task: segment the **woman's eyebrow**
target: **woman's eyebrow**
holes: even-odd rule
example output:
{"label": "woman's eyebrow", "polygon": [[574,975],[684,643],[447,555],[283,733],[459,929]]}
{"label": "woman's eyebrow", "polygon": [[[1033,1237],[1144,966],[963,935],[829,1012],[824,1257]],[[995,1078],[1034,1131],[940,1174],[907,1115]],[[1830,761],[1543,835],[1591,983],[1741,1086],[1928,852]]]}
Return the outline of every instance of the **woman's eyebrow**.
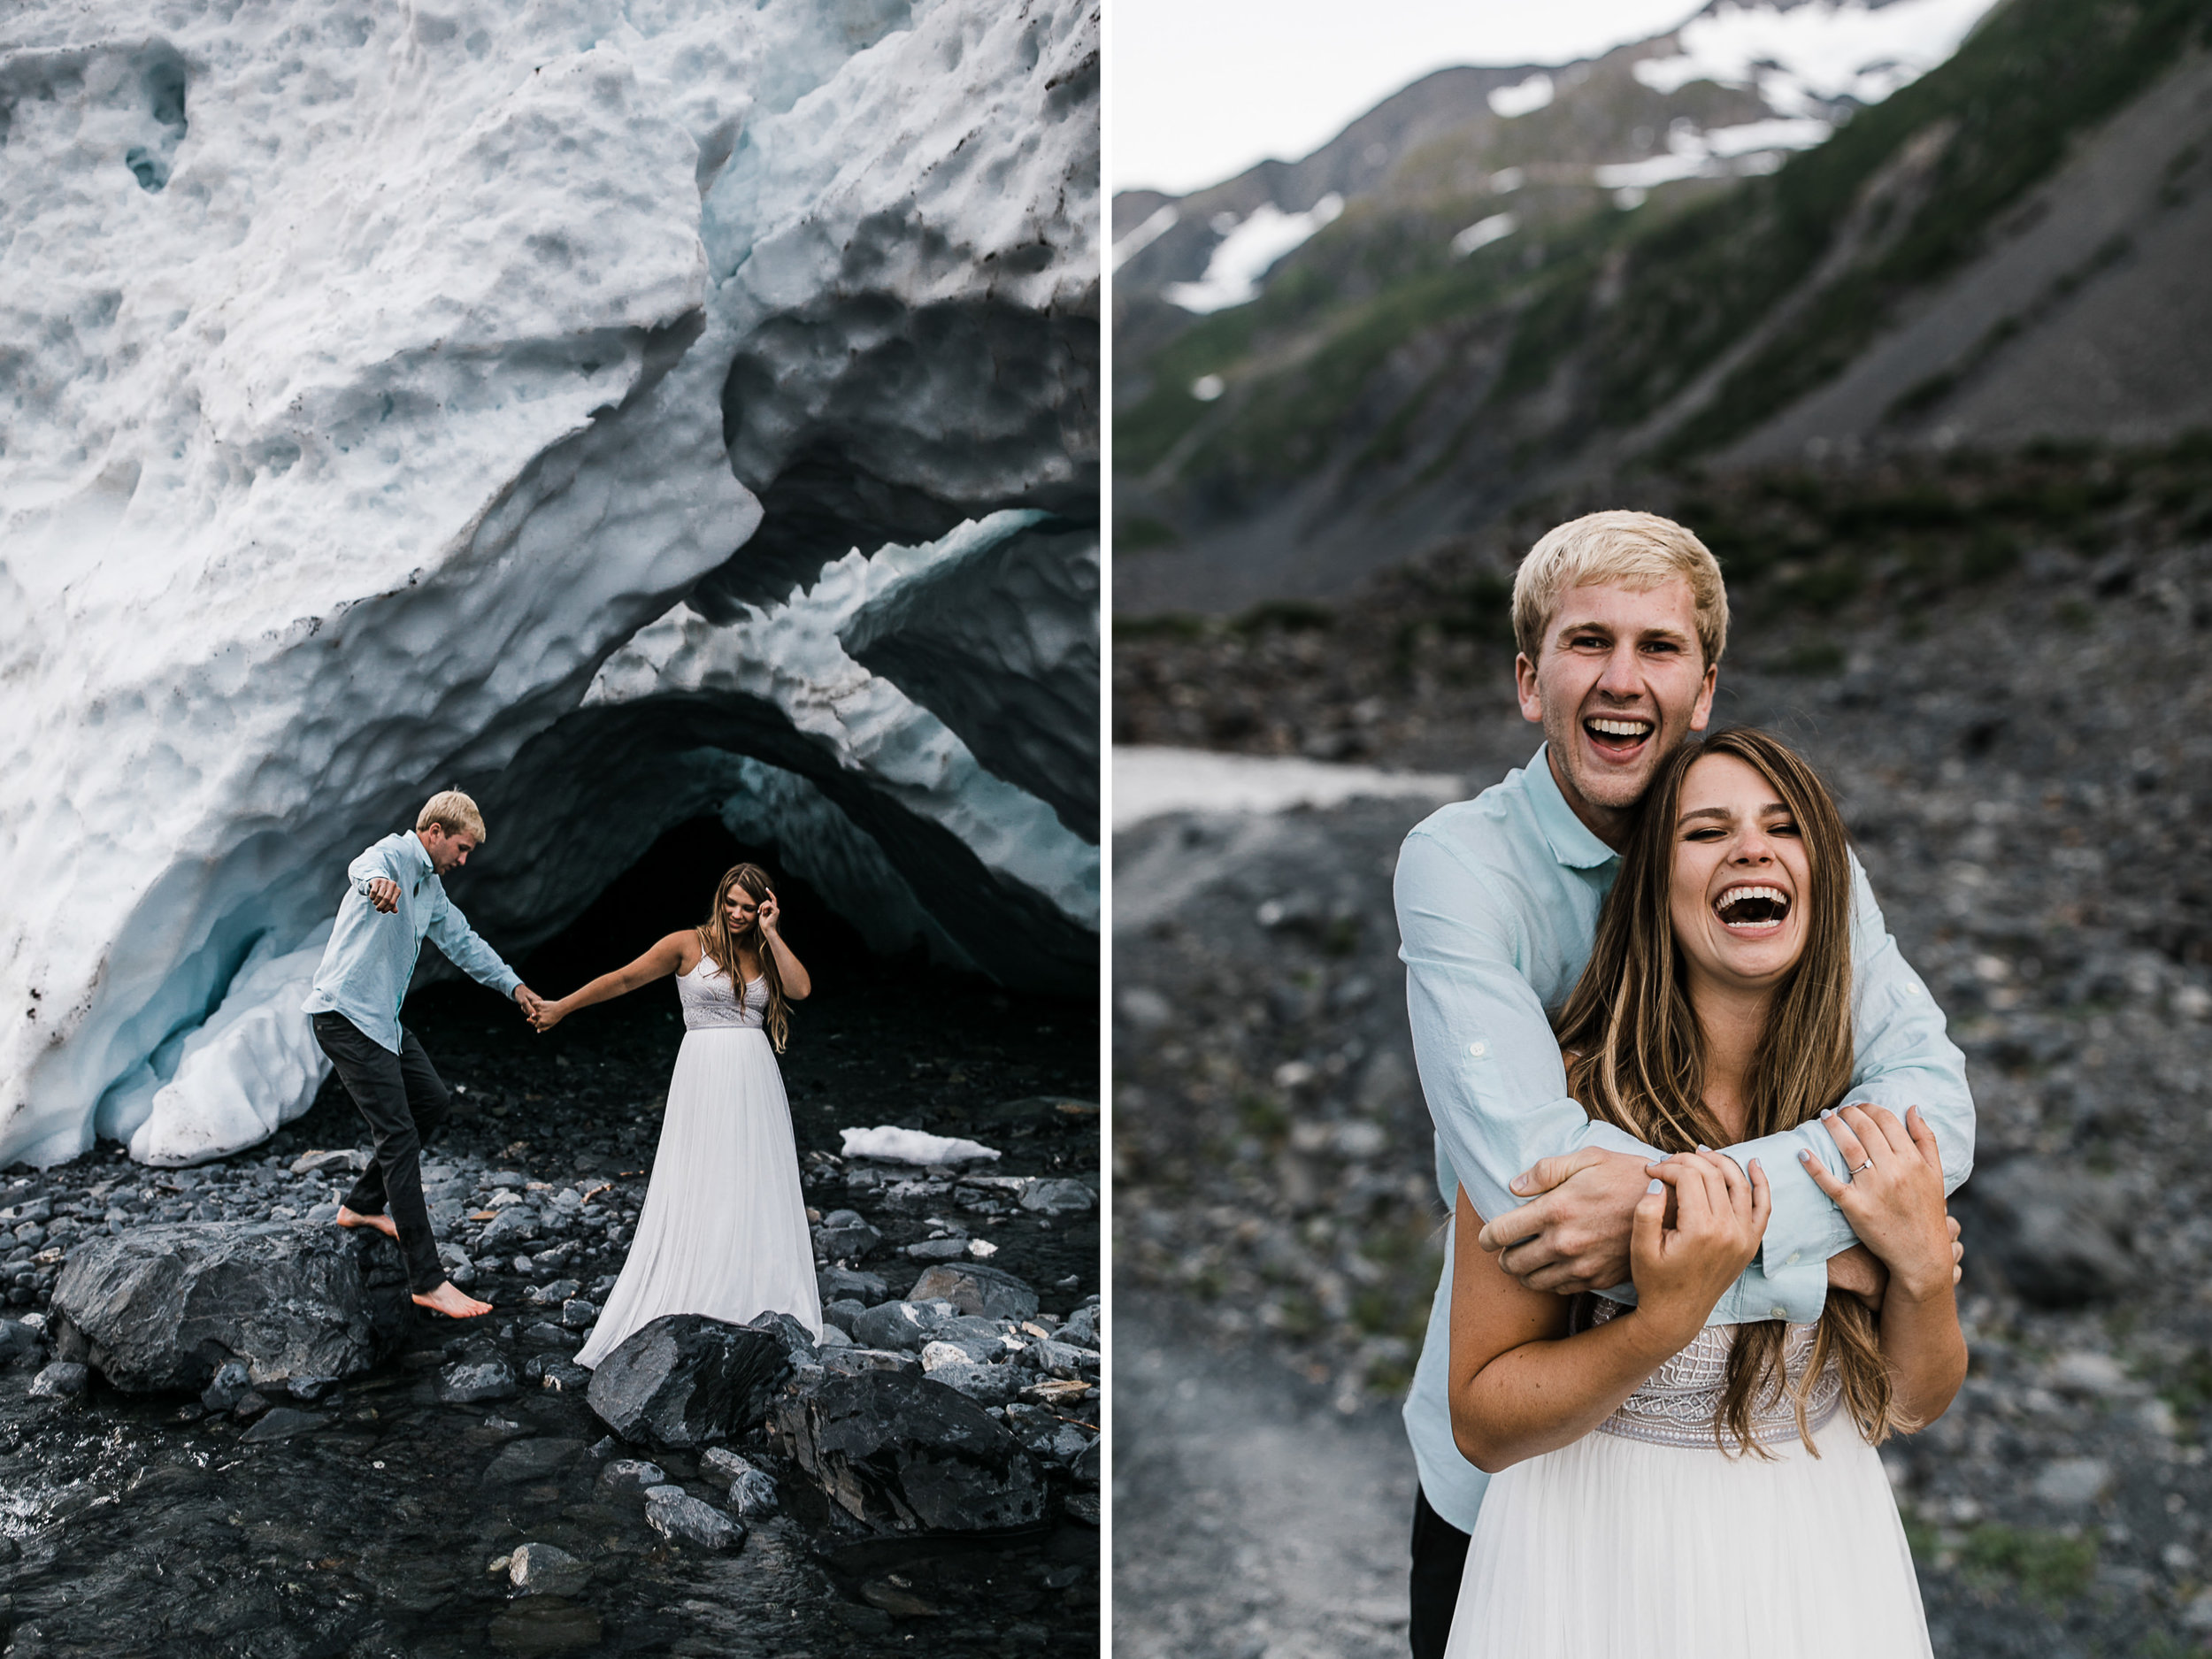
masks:
{"label": "woman's eyebrow", "polygon": [[1714,818],[1724,821],[1732,819],[1734,815],[1730,810],[1723,807],[1714,806],[1692,810],[1683,813],[1678,820],[1678,824],[1686,824],[1694,819],[1703,818]]}

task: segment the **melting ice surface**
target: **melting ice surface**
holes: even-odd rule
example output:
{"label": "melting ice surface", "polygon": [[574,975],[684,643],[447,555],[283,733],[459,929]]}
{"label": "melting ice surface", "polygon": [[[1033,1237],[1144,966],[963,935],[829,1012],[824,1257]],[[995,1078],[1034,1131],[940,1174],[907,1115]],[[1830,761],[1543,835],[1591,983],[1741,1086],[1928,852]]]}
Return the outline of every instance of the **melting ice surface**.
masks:
{"label": "melting ice surface", "polygon": [[0,28],[11,124],[0,152],[0,313],[16,390],[0,411],[0,766],[19,786],[0,806],[8,880],[0,921],[0,1161],[58,1162],[110,1135],[150,1163],[188,1164],[250,1145],[311,1101],[322,1064],[298,1008],[352,856],[449,785],[478,796],[490,835],[450,890],[471,920],[511,960],[562,928],[666,827],[705,813],[772,845],[886,950],[910,945],[1036,989],[1087,984],[1097,922],[1095,712],[1071,693],[1096,663],[1097,41],[1094,7],[923,0],[542,2],[467,13],[268,0],[248,27],[156,0],[28,0]]}

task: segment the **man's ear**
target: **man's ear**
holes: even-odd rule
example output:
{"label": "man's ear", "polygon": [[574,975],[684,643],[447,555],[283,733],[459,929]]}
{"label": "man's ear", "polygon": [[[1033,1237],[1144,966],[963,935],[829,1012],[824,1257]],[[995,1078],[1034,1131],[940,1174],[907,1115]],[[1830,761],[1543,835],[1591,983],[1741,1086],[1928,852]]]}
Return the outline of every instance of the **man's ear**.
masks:
{"label": "man's ear", "polygon": [[[1515,667],[1517,696],[1521,711],[1526,722],[1540,724],[1543,718],[1543,706],[1535,665],[1525,653],[1517,654]],[[1708,699],[1709,703],[1709,674]]]}
{"label": "man's ear", "polygon": [[1717,662],[1707,664],[1701,687],[1689,722],[1689,730],[1702,733],[1709,726],[1717,685]]}

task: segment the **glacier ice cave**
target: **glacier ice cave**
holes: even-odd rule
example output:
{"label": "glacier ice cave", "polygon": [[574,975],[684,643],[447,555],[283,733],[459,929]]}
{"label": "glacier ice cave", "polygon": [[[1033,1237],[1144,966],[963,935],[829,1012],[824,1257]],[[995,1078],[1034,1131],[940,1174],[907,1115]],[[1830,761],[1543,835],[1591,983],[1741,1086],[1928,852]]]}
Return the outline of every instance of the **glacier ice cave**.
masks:
{"label": "glacier ice cave", "polygon": [[308,1106],[325,1067],[300,1008],[351,856],[446,786],[476,795],[491,833],[454,896],[510,960],[568,925],[666,830],[706,818],[776,855],[879,951],[910,951],[1023,988],[1081,992],[1094,983],[1098,922],[1098,11],[1096,0],[19,0],[0,20],[0,1162],[57,1163],[111,1138],[144,1163],[185,1164],[249,1146]]}

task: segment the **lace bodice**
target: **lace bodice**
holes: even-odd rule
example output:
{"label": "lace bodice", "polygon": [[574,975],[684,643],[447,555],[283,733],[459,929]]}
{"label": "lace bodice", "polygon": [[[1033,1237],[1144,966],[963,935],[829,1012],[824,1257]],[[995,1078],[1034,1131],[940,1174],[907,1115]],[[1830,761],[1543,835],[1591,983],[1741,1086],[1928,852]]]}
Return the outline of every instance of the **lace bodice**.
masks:
{"label": "lace bodice", "polygon": [[746,982],[741,1000],[733,989],[731,977],[708,957],[703,956],[693,971],[676,977],[687,1030],[698,1030],[727,1027],[763,1028],[769,998],[765,976],[757,976]]}
{"label": "lace bodice", "polygon": [[[1735,1326],[1707,1325],[1691,1343],[1669,1359],[1601,1425],[1599,1432],[1662,1445],[1712,1448],[1716,1444],[1714,1425],[1725,1389],[1727,1363],[1735,1336]],[[1788,1440],[1798,1433],[1793,1394],[1809,1361],[1816,1328],[1813,1324],[1790,1324],[1783,1349],[1786,1383],[1780,1398],[1755,1402],[1751,1419],[1752,1438],[1762,1446]],[[1824,1367],[1808,1402],[1807,1425],[1816,1432],[1833,1416],[1842,1392],[1839,1372],[1832,1356]],[[1622,1312],[1620,1305],[1596,1296],[1586,1317],[1588,1325],[1601,1324]]]}

